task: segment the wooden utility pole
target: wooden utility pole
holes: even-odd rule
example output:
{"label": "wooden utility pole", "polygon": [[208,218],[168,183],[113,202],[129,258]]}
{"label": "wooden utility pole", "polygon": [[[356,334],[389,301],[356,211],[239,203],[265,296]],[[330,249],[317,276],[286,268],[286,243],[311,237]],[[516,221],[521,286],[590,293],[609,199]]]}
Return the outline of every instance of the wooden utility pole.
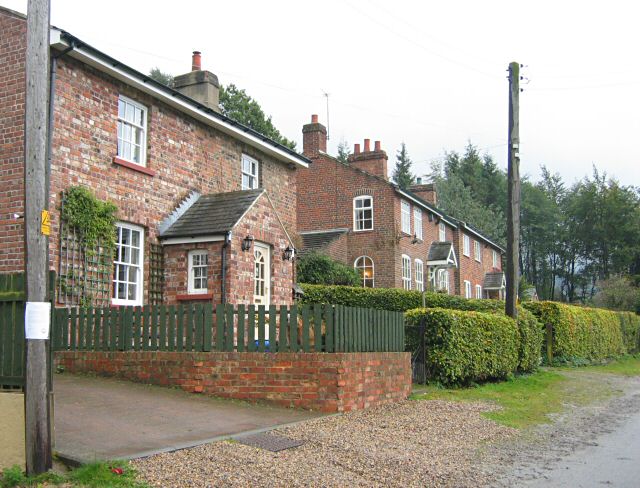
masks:
{"label": "wooden utility pole", "polygon": [[47,379],[49,366],[47,357],[50,317],[47,313],[48,255],[48,191],[46,187],[46,169],[48,130],[49,56],[50,5],[49,0],[29,0],[27,11],[26,86],[25,113],[25,230],[26,250],[25,257],[27,304],[25,324],[26,352],[25,393],[25,434],[27,475],[38,474],[49,470],[52,466],[50,420]]}
{"label": "wooden utility pole", "polygon": [[508,196],[507,219],[507,255],[506,278],[506,295],[505,314],[513,318],[517,318],[517,304],[519,273],[519,243],[520,221],[520,187],[519,164],[519,119],[520,67],[519,63],[513,62],[509,64],[509,102],[508,147]]}

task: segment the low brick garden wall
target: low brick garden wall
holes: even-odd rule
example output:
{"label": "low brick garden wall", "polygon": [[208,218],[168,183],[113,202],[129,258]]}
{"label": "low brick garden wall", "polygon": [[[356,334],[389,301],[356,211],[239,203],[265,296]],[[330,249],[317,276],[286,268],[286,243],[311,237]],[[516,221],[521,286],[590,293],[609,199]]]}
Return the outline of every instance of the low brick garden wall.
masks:
{"label": "low brick garden wall", "polygon": [[324,353],[280,352],[275,354],[254,352],[167,352],[145,351],[108,352],[102,351],[60,351],[55,353],[55,363],[69,373],[93,373],[163,386],[177,386],[188,392],[201,393],[222,397],[254,401],[264,400],[284,406],[332,412],[345,412],[402,400],[410,394],[412,381],[410,359],[410,353],[397,352]]}

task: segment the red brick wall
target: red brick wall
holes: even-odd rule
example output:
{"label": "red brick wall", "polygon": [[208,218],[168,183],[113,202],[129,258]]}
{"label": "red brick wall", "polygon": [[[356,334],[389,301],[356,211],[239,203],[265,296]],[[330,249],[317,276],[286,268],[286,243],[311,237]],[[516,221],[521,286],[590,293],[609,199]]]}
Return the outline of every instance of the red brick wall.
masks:
{"label": "red brick wall", "polygon": [[410,353],[234,353],[136,352],[67,352],[56,352],[56,363],[71,373],[94,373],[164,386],[177,386],[186,391],[251,401],[264,400],[288,407],[292,406],[328,412],[343,412],[361,409],[405,399],[411,391]]}
{"label": "red brick wall", "polygon": [[[493,261],[492,252],[494,248],[474,235],[466,232],[462,228],[455,232],[455,247],[457,255],[459,267],[456,273],[456,293],[464,297],[464,280],[471,281],[472,293],[472,298],[475,298],[475,289],[476,285],[483,286],[485,274],[489,272],[501,270],[500,252],[496,250],[498,253],[498,268],[493,268]],[[468,257],[463,254],[463,235],[469,235],[470,241],[470,252]],[[482,261],[478,262],[475,258],[474,241],[480,241]],[[483,297],[486,296],[483,292]]]}
{"label": "red brick wall", "polygon": [[24,186],[23,168],[24,164],[24,140],[23,136],[24,124],[25,78],[26,23],[22,17],[16,16],[4,10],[0,10],[0,190],[0,273],[6,273],[24,269],[24,252],[23,241],[24,237],[23,220],[13,218],[14,213],[23,214]]}
{"label": "red brick wall", "polygon": [[[235,228],[232,233],[232,238],[227,250],[226,287],[226,303],[249,304],[253,303],[254,267],[253,249],[246,252],[241,250],[242,241],[248,235],[252,235],[256,242],[270,243],[271,255],[271,269],[270,273],[271,305],[292,304],[293,262],[283,260],[284,250],[290,243],[267,196],[263,194]],[[164,246],[165,283],[165,303],[172,304],[181,301],[197,300],[205,297],[188,296],[188,253],[194,249],[206,249],[208,253],[208,294],[213,294],[208,299],[216,303],[222,303],[222,242],[172,245]]]}
{"label": "red brick wall", "polygon": [[[412,243],[414,231],[413,202],[407,200],[411,205],[411,234],[401,232],[401,198],[389,184],[376,177],[343,164],[328,156],[320,154],[313,158],[309,169],[302,169],[297,172],[298,200],[298,230],[325,230],[337,228],[348,228],[346,258],[340,258],[341,254],[331,249],[327,249],[328,254],[352,267],[356,258],[366,255],[374,261],[376,287],[402,288],[401,258],[403,253],[410,256],[412,264],[412,289],[415,289],[415,259],[421,259],[424,264],[424,283],[428,279],[426,265],[430,244],[439,239],[437,219],[429,220],[429,212],[422,208],[423,242]],[[360,195],[369,195],[373,196],[374,216],[374,230],[353,232],[353,198]],[[453,241],[453,228],[447,225],[447,240]],[[450,290],[454,294],[454,271],[450,275]]]}
{"label": "red brick wall", "polygon": [[[194,189],[203,194],[233,191],[241,189],[241,155],[245,153],[259,160],[261,186],[266,188],[286,228],[294,234],[296,230],[296,191],[295,170],[267,155],[195,120],[126,85],[66,56],[59,59],[57,73],[53,138],[50,205],[51,215],[50,261],[52,269],[58,270],[58,244],[60,192],[72,185],[81,185],[91,188],[98,198],[111,201],[119,207],[118,219],[145,227],[145,258],[149,252],[149,244],[157,241],[157,225]],[[9,214],[22,211],[23,123],[25,21],[0,10],[2,38],[0,42],[0,139],[0,200],[2,207],[0,218],[0,273],[22,270],[23,237],[22,222],[9,219]],[[112,163],[117,151],[117,106],[120,93],[148,107],[147,168],[155,172],[154,176]],[[145,266],[144,302],[147,302],[149,267]],[[281,281],[283,270],[274,271],[274,278]],[[281,240],[279,236],[277,241],[268,241],[272,246],[281,247]],[[284,284],[280,283],[274,286],[284,289]],[[262,223],[254,220],[256,227]]]}
{"label": "red brick wall", "polygon": [[227,303],[254,303],[253,295],[254,285],[254,250],[243,252],[241,248],[242,240],[248,235],[252,235],[256,242],[261,242],[270,245],[271,279],[270,304],[292,304],[293,261],[286,261],[283,257],[284,251],[290,242],[281,225],[269,200],[273,192],[269,192],[269,197],[264,193],[256,203],[233,230],[233,234],[229,250],[229,265],[227,277]]}

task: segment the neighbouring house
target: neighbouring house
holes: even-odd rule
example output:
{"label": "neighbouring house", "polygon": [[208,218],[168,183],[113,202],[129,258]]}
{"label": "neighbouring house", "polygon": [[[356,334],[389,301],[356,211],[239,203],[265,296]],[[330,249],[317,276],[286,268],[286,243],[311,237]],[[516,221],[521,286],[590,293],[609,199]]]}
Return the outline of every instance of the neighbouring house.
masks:
{"label": "neighbouring house", "polygon": [[[49,244],[49,266],[59,274],[56,299],[59,304],[132,305],[189,302],[206,299],[215,303],[288,304],[292,302],[293,269],[291,236],[296,232],[296,171],[308,167],[309,159],[220,114],[218,103],[219,82],[215,74],[201,69],[201,53],[193,52],[191,71],[175,78],[174,88],[166,87],[60,29],[51,28],[52,110],[50,189],[51,233]],[[0,7],[0,177],[0,274],[20,271],[24,268],[23,185],[26,16]],[[116,246],[115,257],[107,256],[106,270],[92,262],[86,249],[80,248],[74,232],[60,219],[66,191],[75,185],[88,188],[99,199],[117,205]]]}
{"label": "neighbouring house", "polygon": [[505,285],[501,262],[504,249],[468,224],[448,216],[437,207],[437,194],[433,185],[420,182],[405,191],[388,179],[388,157],[377,140],[372,149],[370,139],[365,139],[363,148],[357,143],[346,164],[326,153],[326,129],[314,114],[310,123],[303,126],[303,154],[312,161],[308,168],[297,171],[297,227],[303,241],[302,254],[313,250],[326,254],[358,270],[364,287],[390,287],[419,290],[429,289],[472,298],[503,298]]}

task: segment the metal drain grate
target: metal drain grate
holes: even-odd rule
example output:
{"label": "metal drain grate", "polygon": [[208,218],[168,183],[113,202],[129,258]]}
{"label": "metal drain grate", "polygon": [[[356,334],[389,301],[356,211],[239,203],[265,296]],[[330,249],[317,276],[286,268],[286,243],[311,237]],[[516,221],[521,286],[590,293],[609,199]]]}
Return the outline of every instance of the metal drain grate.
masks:
{"label": "metal drain grate", "polygon": [[301,441],[265,433],[261,433],[257,434],[249,435],[235,438],[238,443],[274,452],[278,452],[287,449],[299,446],[304,444],[304,441]]}

